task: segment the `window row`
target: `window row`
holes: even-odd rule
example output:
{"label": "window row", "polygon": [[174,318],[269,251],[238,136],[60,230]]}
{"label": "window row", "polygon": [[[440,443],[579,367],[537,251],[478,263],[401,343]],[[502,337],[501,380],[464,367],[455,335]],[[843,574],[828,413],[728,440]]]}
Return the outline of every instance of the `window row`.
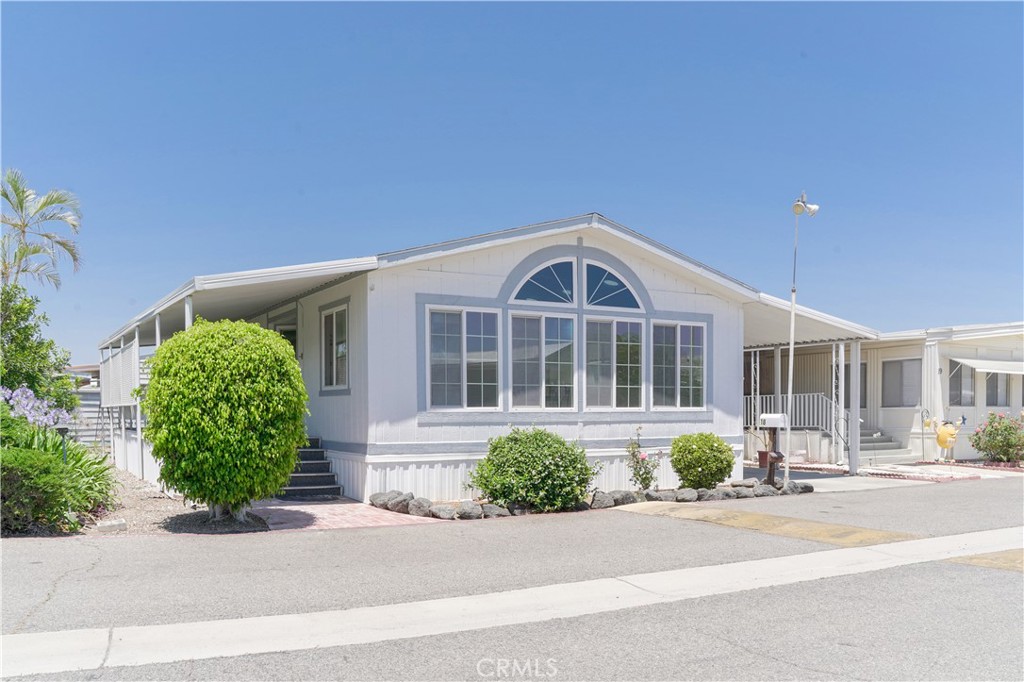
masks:
{"label": "window row", "polygon": [[[514,297],[515,301],[550,303],[553,304],[575,304],[575,261],[565,260],[546,265],[533,272],[519,287]],[[590,306],[631,309],[641,309],[634,294],[620,277],[603,267],[592,263],[586,263],[585,270],[586,304]]]}
{"label": "window row", "polygon": [[[651,345],[644,345],[644,321],[587,319],[583,323],[583,368],[577,368],[577,318],[557,315],[513,314],[510,319],[509,339],[510,405],[513,409],[576,409],[577,376],[582,374],[585,405],[589,408],[643,409],[643,371],[646,353],[650,353],[652,375],[651,399],[653,407],[704,408],[706,342],[703,324],[653,324]],[[497,312],[462,310],[430,310],[429,315],[429,404],[431,408],[499,408],[499,328]]]}
{"label": "window row", "polygon": [[[922,392],[922,361],[918,359],[882,361],[882,407],[915,407],[920,404]],[[975,405],[975,369],[952,360],[949,364],[948,387],[948,406],[970,407]],[[985,381],[986,406],[1009,406],[1008,382],[1008,374],[988,373]]]}

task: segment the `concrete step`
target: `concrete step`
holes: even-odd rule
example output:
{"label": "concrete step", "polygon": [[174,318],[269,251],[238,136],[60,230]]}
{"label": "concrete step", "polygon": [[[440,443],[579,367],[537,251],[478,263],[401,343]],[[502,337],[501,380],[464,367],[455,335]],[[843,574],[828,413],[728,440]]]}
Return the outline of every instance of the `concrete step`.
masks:
{"label": "concrete step", "polygon": [[295,473],[330,473],[330,462],[326,460],[310,460],[306,461],[300,460],[296,461]]}
{"label": "concrete step", "polygon": [[325,461],[325,450],[318,448],[298,448],[298,455],[300,461]]}
{"label": "concrete step", "polygon": [[905,449],[861,452],[860,459],[860,465],[867,467],[885,464],[902,464],[913,463],[917,459],[909,448]]}
{"label": "concrete step", "polygon": [[321,440],[318,436],[314,438],[308,438],[308,443],[307,447],[315,449],[318,449],[322,447]]}
{"label": "concrete step", "polygon": [[293,488],[306,488],[311,487],[334,486],[338,484],[334,473],[293,473],[291,475],[288,487]]}
{"label": "concrete step", "polygon": [[327,486],[310,486],[306,487],[286,486],[280,491],[276,497],[284,499],[299,499],[315,497],[329,497],[334,498],[342,496],[342,487],[338,485],[331,485]]}
{"label": "concrete step", "polygon": [[903,449],[901,444],[893,441],[889,441],[885,442],[861,442],[861,451],[875,451],[898,450]]}
{"label": "concrete step", "polygon": [[892,436],[865,436],[861,435],[861,443],[883,443],[894,442]]}

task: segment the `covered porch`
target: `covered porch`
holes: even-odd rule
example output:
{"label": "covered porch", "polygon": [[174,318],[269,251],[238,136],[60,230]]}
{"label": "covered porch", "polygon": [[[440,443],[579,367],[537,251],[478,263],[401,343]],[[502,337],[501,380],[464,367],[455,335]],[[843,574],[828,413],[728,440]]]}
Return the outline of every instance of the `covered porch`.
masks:
{"label": "covered porch", "polygon": [[744,457],[749,461],[756,459],[756,450],[765,449],[766,435],[757,428],[761,414],[783,413],[790,416],[790,443],[783,438],[778,447],[795,461],[847,464],[855,474],[860,463],[861,442],[860,413],[855,409],[852,417],[850,406],[863,404],[865,376],[858,372],[851,377],[847,367],[861,365],[862,343],[879,337],[875,330],[797,305],[793,335],[794,353],[791,404],[788,395],[789,383],[790,303],[761,293],[759,303],[745,305],[744,320],[743,424],[746,433]]}

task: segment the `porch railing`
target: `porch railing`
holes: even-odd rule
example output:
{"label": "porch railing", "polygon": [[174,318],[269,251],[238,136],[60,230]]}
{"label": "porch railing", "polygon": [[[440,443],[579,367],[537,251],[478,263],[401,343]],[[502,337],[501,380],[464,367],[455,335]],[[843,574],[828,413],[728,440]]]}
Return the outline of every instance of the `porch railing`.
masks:
{"label": "porch railing", "polygon": [[[834,427],[839,432],[837,435],[845,440],[849,414],[847,409],[839,419],[838,405],[822,393],[793,394],[792,428],[809,429],[817,429],[831,433]],[[755,401],[755,396],[744,396],[744,428],[757,428],[757,415],[767,413],[788,413],[788,396],[783,395],[777,402],[775,395],[760,395]]]}

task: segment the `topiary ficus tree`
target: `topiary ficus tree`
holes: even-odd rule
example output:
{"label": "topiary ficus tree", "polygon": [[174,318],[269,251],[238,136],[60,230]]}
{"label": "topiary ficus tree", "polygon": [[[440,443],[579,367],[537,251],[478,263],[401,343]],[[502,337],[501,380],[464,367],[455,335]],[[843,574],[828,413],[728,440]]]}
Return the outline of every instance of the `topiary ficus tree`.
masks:
{"label": "topiary ficus tree", "polygon": [[174,336],[160,346],[149,362],[150,380],[141,402],[147,421],[142,434],[152,443],[154,459],[161,465],[160,481],[182,493],[186,498],[208,504],[211,519],[218,519],[228,512],[241,522],[251,501],[271,496],[284,486],[294,468],[298,448],[306,442],[304,419],[308,397],[292,345],[277,333],[249,323],[228,321],[210,322],[199,320],[189,329]]}

